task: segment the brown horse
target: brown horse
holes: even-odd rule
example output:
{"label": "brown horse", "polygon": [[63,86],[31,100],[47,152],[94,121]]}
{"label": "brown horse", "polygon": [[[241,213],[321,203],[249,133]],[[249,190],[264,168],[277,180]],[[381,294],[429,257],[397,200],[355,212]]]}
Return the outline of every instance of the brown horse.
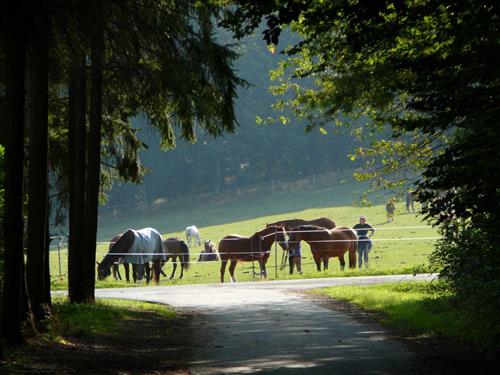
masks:
{"label": "brown horse", "polygon": [[272,244],[276,241],[287,243],[285,227],[277,224],[276,226],[269,226],[249,237],[245,237],[240,235],[226,235],[219,243],[218,251],[221,261],[221,266],[220,270],[221,278],[221,282],[224,282],[224,277],[227,261],[230,260],[229,272],[231,277],[231,282],[236,282],[234,271],[238,261],[258,261],[260,268],[261,277],[267,277],[265,265],[269,257]]}
{"label": "brown horse", "polygon": [[357,240],[357,235],[355,231],[348,227],[337,227],[333,229],[327,229],[322,227],[310,225],[302,225],[292,229],[289,233],[289,246],[290,250],[296,249],[299,245],[301,241],[307,242],[311,249],[318,271],[321,271],[321,261],[323,262],[324,270],[328,269],[328,262],[330,257],[339,257],[341,271],[345,269],[344,253],[349,252],[349,268],[355,268],[356,264]]}
{"label": "brown horse", "polygon": [[[163,241],[163,252],[166,257],[166,262],[171,258],[173,265],[173,269],[171,274],[169,278],[172,279],[175,274],[177,266],[177,259],[179,259],[181,266],[181,273],[179,278],[183,279],[184,269],[188,270],[190,266],[189,248],[185,241],[177,237],[171,237]],[[154,278],[156,283],[159,279],[159,271],[158,273],[155,268]],[[154,267],[158,267],[155,264]]]}
{"label": "brown horse", "polygon": [[[328,229],[332,229],[336,227],[335,221],[325,217],[321,217],[319,218],[310,220],[296,219],[290,219],[278,221],[274,223],[266,224],[269,226],[281,225],[285,226],[285,230],[289,231],[293,228],[303,225],[313,225],[326,228]],[[283,250],[286,250],[282,243],[279,243]]]}

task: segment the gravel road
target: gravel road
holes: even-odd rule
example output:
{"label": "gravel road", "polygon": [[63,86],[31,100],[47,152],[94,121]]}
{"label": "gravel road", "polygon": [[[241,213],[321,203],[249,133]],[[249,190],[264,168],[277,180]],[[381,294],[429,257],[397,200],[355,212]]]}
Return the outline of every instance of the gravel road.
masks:
{"label": "gravel road", "polygon": [[193,361],[189,365],[192,374],[403,374],[416,372],[415,356],[401,343],[390,338],[379,325],[362,323],[340,312],[331,310],[302,295],[299,291],[328,286],[362,284],[433,279],[432,275],[393,275],[389,276],[357,277],[237,283],[127,288],[121,289],[96,289],[96,298],[118,298],[140,300],[167,304],[175,308],[198,312],[202,317],[196,324],[199,337],[203,337],[203,343],[194,349]]}

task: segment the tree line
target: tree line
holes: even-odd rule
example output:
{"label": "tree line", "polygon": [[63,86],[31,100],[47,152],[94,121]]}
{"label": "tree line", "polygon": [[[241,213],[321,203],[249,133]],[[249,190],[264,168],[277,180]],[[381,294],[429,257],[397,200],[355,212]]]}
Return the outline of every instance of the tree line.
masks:
{"label": "tree line", "polygon": [[[296,180],[307,176],[354,168],[362,164],[358,161],[351,161],[348,156],[357,147],[364,144],[364,140],[352,134],[349,130],[325,133],[315,129],[307,134],[304,130],[307,122],[297,117],[283,122],[278,119],[271,124],[259,120],[275,118],[276,113],[272,106],[276,98],[269,90],[272,81],[268,73],[287,57],[268,50],[260,35],[251,34],[240,40],[236,47],[240,57],[234,62],[234,68],[248,83],[248,87],[238,87],[235,103],[235,116],[238,124],[234,133],[215,138],[201,129],[195,128],[196,142],[177,142],[176,148],[162,149],[157,131],[151,128],[146,118],[140,116],[133,121],[140,138],[148,147],[141,150],[139,155],[146,172],[140,186],[133,183],[117,183],[107,192],[107,204],[112,205],[135,202],[146,197],[148,201],[163,199],[173,202],[183,196],[215,192],[276,180]],[[288,46],[298,41],[298,37],[286,31],[283,36],[283,43]],[[235,43],[228,33],[218,29],[218,38],[229,43]]]}
{"label": "tree line", "polygon": [[[175,129],[179,129],[181,139],[193,140],[195,126],[215,136],[234,131],[236,124],[233,105],[237,86],[246,84],[233,71],[232,64],[237,55],[229,46],[216,40],[213,30],[219,7],[192,1],[58,1],[26,0],[22,1],[3,1],[1,7],[0,70],[2,136],[1,144],[5,146],[4,170],[2,299],[0,332],[11,344],[23,341],[21,326],[26,320],[36,324],[51,314],[50,282],[48,256],[49,238],[47,225],[49,212],[61,212],[60,207],[67,207],[69,227],[68,270],[68,299],[74,303],[92,303],[94,299],[95,275],[95,249],[99,195],[114,176],[137,182],[144,171],[137,154],[143,146],[129,120],[142,113],[159,132],[164,146],[175,145]],[[24,240],[26,236],[26,263],[24,259]],[[49,187],[58,193],[49,197]]]}
{"label": "tree line", "polygon": [[[432,264],[442,280],[462,308],[481,318],[476,323],[484,325],[483,329],[500,335],[498,312],[500,305],[500,275],[498,226],[500,209],[499,169],[500,129],[500,76],[497,69],[500,56],[499,22],[500,2],[492,0],[395,1],[347,1],[287,0],[271,2],[236,0],[237,6],[228,10],[228,16],[223,23],[239,37],[252,33],[265,19],[264,38],[273,50],[281,42],[282,30],[289,28],[301,35],[301,41],[283,51],[288,57],[275,72],[277,80],[273,93],[287,96],[276,101],[275,109],[291,111],[296,116],[307,119],[310,127],[346,126],[359,134],[386,134],[367,147],[359,147],[352,157],[365,159],[365,169],[356,177],[371,180],[384,189],[415,184],[417,199],[422,203],[424,216],[441,230],[443,237],[432,256]],[[336,122],[340,115],[354,120],[349,122]],[[304,84],[303,79],[315,81],[315,88]]]}

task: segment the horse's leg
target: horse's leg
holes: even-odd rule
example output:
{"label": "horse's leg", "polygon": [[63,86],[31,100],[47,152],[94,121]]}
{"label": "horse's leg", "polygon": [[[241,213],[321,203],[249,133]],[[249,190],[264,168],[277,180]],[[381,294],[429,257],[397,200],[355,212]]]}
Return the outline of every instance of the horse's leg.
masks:
{"label": "horse's leg", "polygon": [[259,260],[260,272],[260,276],[266,278],[267,278],[266,263],[263,259]]}
{"label": "horse's leg", "polygon": [[116,272],[118,279],[118,280],[122,280],[122,279],[119,269],[119,264],[116,264]]}
{"label": "horse's leg", "polygon": [[352,247],[351,247],[349,251],[349,267],[350,269],[354,269],[356,266],[356,249]]}
{"label": "horse's leg", "polygon": [[329,257],[328,256],[324,256],[323,259],[323,271],[327,270],[328,268],[329,261]]}
{"label": "horse's leg", "polygon": [[[180,265],[181,271],[180,270],[180,275],[179,279],[182,279],[183,277],[183,275],[185,264],[184,264],[182,256],[179,255],[178,257]],[[176,259],[177,261],[177,258]]]}
{"label": "horse's leg", "polygon": [[156,259],[154,260],[153,261],[153,276],[155,284],[159,284],[160,276],[160,259]]}
{"label": "horse's leg", "polygon": [[232,282],[236,282],[236,277],[235,279],[234,273],[237,262],[237,260],[233,259],[232,259],[230,263],[229,272],[230,272],[231,280]]}
{"label": "horse's leg", "polygon": [[176,271],[177,265],[177,261],[176,257],[172,257],[172,259],[173,269],[171,274],[169,278],[169,279],[173,279],[174,276]]}
{"label": "horse's leg", "polygon": [[221,259],[221,265],[220,269],[221,283],[225,282],[224,281],[224,278],[225,270],[227,262],[227,259]]}
{"label": "horse's leg", "polygon": [[146,283],[149,283],[151,281],[152,277],[152,268],[149,262],[145,262],[147,263],[144,263],[144,267],[146,279]]}
{"label": "horse's leg", "polygon": [[167,277],[166,273],[164,272],[163,268],[166,262],[161,262],[160,267],[160,274],[165,277]]}
{"label": "horse's leg", "polygon": [[179,279],[182,279],[183,277],[184,268],[184,264],[181,260],[180,264],[181,262],[181,271]]}
{"label": "horse's leg", "polygon": [[344,271],[345,267],[345,263],[344,254],[340,254],[338,258],[339,258],[340,268],[341,271]]}
{"label": "horse's leg", "polygon": [[136,268],[137,280],[138,282],[142,282],[142,280],[144,276],[144,264],[136,264],[135,267]]}
{"label": "horse's leg", "polygon": [[130,282],[130,270],[129,263],[123,263],[123,265],[125,272],[125,277],[127,282]]}
{"label": "horse's leg", "polygon": [[317,271],[321,271],[321,258],[319,254],[315,253],[314,255],[313,253],[313,257],[317,267]]}

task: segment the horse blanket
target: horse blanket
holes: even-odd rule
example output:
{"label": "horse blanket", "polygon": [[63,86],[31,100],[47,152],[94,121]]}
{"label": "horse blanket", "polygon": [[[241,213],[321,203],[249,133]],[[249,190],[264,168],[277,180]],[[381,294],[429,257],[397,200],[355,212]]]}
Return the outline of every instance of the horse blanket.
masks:
{"label": "horse blanket", "polygon": [[[138,230],[130,230],[134,235],[134,241],[127,252],[131,255],[121,256],[121,261],[134,264],[141,264],[152,261],[159,258],[162,261],[166,261],[166,257],[163,253],[163,249],[162,244],[163,240],[161,234],[153,228],[145,228]],[[157,254],[159,255],[152,255]]]}

